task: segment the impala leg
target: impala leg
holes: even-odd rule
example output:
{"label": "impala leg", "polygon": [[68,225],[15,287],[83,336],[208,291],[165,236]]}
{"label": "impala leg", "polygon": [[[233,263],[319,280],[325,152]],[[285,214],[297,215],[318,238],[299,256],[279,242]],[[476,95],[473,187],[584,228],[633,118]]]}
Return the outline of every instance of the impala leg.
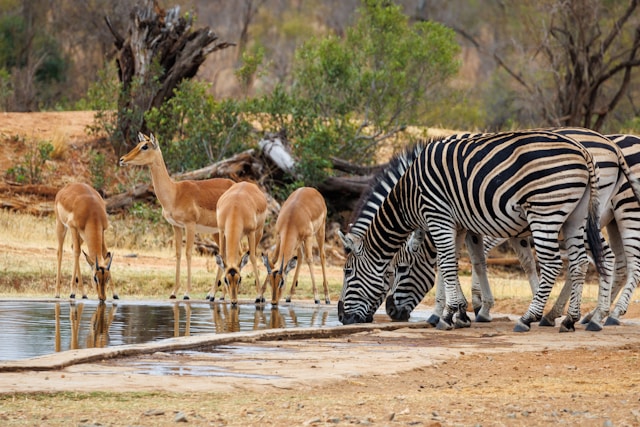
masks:
{"label": "impala leg", "polygon": [[256,302],[263,303],[265,302],[264,293],[266,289],[266,282],[262,285],[260,284],[259,277],[259,273],[257,263],[257,258],[256,254],[257,244],[262,238],[262,229],[260,228],[254,233],[249,233],[248,238],[250,251],[249,256],[253,269],[255,277],[255,283],[257,294]]}
{"label": "impala leg", "polygon": [[[225,299],[227,288],[222,286],[221,278],[224,272],[218,265],[216,276],[214,281],[212,284],[211,289],[206,297],[211,302],[215,301],[215,296],[218,290],[222,289],[222,295],[220,298],[221,302]],[[220,233],[214,233],[212,237],[215,242],[220,249]]]}
{"label": "impala leg", "polygon": [[175,284],[169,299],[176,299],[176,294],[180,287],[180,273],[181,263],[182,241],[182,228],[174,225],[173,227],[174,233],[175,250],[176,258],[176,265]]}
{"label": "impala leg", "polygon": [[194,241],[195,239],[195,223],[189,223],[186,227],[186,241],[185,252],[187,264],[187,284],[186,291],[183,297],[184,300],[189,300],[189,296],[191,291],[191,265]]}
{"label": "impala leg", "polygon": [[324,222],[316,235],[316,239],[319,251],[319,254],[321,265],[323,281],[323,288],[325,300],[325,304],[330,304],[330,300],[329,293],[327,277],[326,272],[326,257],[324,248],[326,224]]}
{"label": "impala leg", "polygon": [[[302,264],[304,256],[301,245],[297,250],[297,261],[288,297],[286,298],[286,302],[291,302],[293,296],[298,285],[298,281],[300,269]],[[311,270],[311,266],[308,257],[307,262],[309,266],[310,270],[312,283],[312,287],[314,294],[314,302],[318,303],[317,297],[317,293],[313,276],[313,272]]]}
{"label": "impala leg", "polygon": [[61,267],[63,251],[63,246],[66,235],[67,229],[61,221],[57,220],[56,225],[56,233],[58,242],[57,255],[57,266],[56,285],[55,298],[60,298],[61,284]]}
{"label": "impala leg", "polygon": [[80,269],[80,262],[79,264],[80,257],[82,240],[80,236],[78,231],[72,227],[71,232],[73,243],[74,261],[74,265],[73,274],[71,282],[71,289],[70,298],[75,298],[76,294],[76,289],[80,291],[83,299],[87,298],[84,287],[82,279],[82,275]]}

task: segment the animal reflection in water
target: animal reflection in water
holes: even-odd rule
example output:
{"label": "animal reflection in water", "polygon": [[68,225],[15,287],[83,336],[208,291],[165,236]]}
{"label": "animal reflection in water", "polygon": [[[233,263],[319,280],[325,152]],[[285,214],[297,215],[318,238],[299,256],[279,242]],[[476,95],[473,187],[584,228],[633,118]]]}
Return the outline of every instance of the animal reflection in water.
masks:
{"label": "animal reflection in water", "polygon": [[[86,338],[85,345],[81,347],[79,339],[81,332],[81,321],[84,308],[84,304],[80,303],[70,302],[69,307],[69,324],[71,328],[71,338],[69,346],[69,350],[74,350],[82,348],[98,348],[107,347],[109,343],[109,329],[117,311],[117,305],[113,304],[107,311],[107,304],[100,302],[97,306],[91,318],[89,332]],[[55,352],[63,351],[61,343],[61,303],[56,303],[54,308],[55,312]]]}
{"label": "animal reflection in water", "polygon": [[[241,332],[241,322],[240,313],[246,309],[254,312],[253,325],[252,330],[269,329],[274,329],[290,327],[312,326],[318,324],[323,326],[327,323],[329,312],[325,310],[314,310],[310,318],[310,323],[307,325],[301,325],[298,320],[298,316],[292,306],[286,314],[276,307],[269,310],[254,307],[246,308],[239,305],[235,306],[223,303],[211,303],[210,307],[212,314],[212,319],[216,334],[217,333]],[[177,301],[173,304],[174,326],[174,337],[185,336],[190,336],[191,322],[191,302],[187,301]],[[249,319],[242,319],[242,330],[248,330]],[[184,315],[184,330],[181,331],[181,319]],[[184,307],[184,313],[182,316],[180,306]]]}

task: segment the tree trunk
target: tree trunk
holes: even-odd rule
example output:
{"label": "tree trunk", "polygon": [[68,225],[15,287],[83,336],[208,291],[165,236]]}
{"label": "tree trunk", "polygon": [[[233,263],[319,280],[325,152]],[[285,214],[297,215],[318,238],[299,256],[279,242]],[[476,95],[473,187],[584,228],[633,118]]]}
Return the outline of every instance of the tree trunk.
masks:
{"label": "tree trunk", "polygon": [[105,20],[115,40],[114,43],[117,50],[116,60],[122,88],[118,101],[117,135],[122,139],[113,147],[119,157],[135,144],[138,131],[147,132],[143,117],[143,113],[154,107],[159,107],[167,100],[173,97],[173,92],[182,80],[194,77],[207,56],[211,53],[235,45],[231,43],[218,41],[218,36],[207,27],[198,29],[192,29],[192,16],[180,16],[180,7],[176,6],[166,11],[160,8],[156,0],[145,0],[141,6],[135,6],[131,14],[132,20],[127,31],[127,36],[123,37],[112,25],[107,16]]}

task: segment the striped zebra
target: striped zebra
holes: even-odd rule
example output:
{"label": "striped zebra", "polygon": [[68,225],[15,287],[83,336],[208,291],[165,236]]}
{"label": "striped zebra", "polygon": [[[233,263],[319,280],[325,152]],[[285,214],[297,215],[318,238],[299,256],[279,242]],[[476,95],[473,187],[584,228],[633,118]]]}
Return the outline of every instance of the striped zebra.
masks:
{"label": "striped zebra", "polygon": [[[372,184],[367,192],[363,193],[356,207],[353,212],[352,218],[349,222],[349,233],[360,238],[364,237],[379,207],[397,182],[415,159],[419,156],[425,146],[424,140],[416,143],[416,144],[393,156],[384,169],[374,177]],[[370,311],[365,316],[368,322],[372,321],[374,312],[382,305],[388,286],[375,303],[371,304]],[[387,277],[386,284],[390,284],[392,282],[391,278]],[[386,274],[390,273],[391,270],[387,270]]]}
{"label": "striped zebra", "polygon": [[[611,246],[615,256],[615,272],[611,296],[611,302],[617,300],[613,309],[608,315],[605,325],[619,325],[621,316],[626,313],[632,296],[640,280],[640,205],[631,185],[627,181],[620,188],[609,204],[610,216],[615,227],[611,227],[611,223],[606,225]],[[619,146],[631,170],[636,176],[640,175],[640,138],[634,135],[614,134],[606,137]],[[540,322],[541,326],[555,326],[555,319],[561,316],[569,295],[569,290],[566,282],[554,305],[543,317]],[[591,324],[597,312],[593,310],[583,318],[582,323]]]}
{"label": "striped zebra", "polygon": [[[419,252],[402,249],[395,257],[392,266],[396,271],[400,268],[410,272],[392,276],[396,278],[386,304],[387,313],[395,320],[406,320],[411,312],[434,283],[428,278],[433,276],[433,271],[428,274],[423,273],[430,268],[423,265],[430,260],[423,257],[425,249]],[[600,187],[601,205],[607,206],[621,182],[620,173],[629,176],[631,172],[620,151],[610,140],[591,130],[580,128],[557,128],[551,130],[579,141],[592,152],[601,172]],[[494,301],[486,275],[485,253],[504,239],[487,239],[493,244],[478,245],[478,236],[473,235],[471,242],[467,235],[467,245],[472,260],[473,274],[472,300],[477,321],[491,321],[489,311]],[[513,239],[512,244],[527,274],[533,293],[537,287],[537,275],[535,262],[527,239]],[[610,281],[602,279],[600,288],[598,308],[589,316],[588,330],[601,330],[600,320],[608,313],[610,302]],[[443,311],[442,290],[438,286],[434,314],[428,321],[436,324]],[[604,218],[609,234],[617,233],[618,224],[610,222],[611,214],[606,213]],[[613,256],[609,248],[605,245],[607,257],[607,276],[610,277]],[[421,267],[412,272],[407,265],[417,265]],[[570,286],[565,286],[565,290],[570,290]],[[616,253],[617,260],[622,258]],[[396,260],[400,260],[400,264],[396,264]]]}
{"label": "striped zebra", "polygon": [[339,233],[348,255],[345,264],[343,290],[338,306],[339,318],[346,324],[366,321],[372,303],[378,301],[385,291],[384,276],[390,260],[413,230],[424,229],[431,234],[438,253],[438,268],[444,279],[447,301],[445,319],[449,324],[454,314],[466,316],[466,300],[455,291],[459,289],[455,243],[458,227],[478,234],[499,237],[519,237],[531,233],[541,266],[540,285],[527,311],[516,324],[515,331],[528,331],[530,323],[539,320],[554,282],[562,267],[558,239],[562,232],[569,256],[569,271],[573,284],[569,313],[560,330],[574,330],[573,324],[580,316],[580,298],[588,261],[585,250],[585,231],[599,272],[604,275],[597,192],[597,176],[591,155],[579,144],[567,137],[542,131],[525,131],[492,135],[446,142],[436,141],[429,143],[407,170],[381,204],[364,237]]}

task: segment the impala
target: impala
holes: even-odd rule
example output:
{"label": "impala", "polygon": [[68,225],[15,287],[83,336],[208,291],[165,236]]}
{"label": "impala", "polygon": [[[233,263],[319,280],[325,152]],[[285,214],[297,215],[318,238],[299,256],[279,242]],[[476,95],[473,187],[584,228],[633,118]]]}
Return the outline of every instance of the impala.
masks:
{"label": "impala", "polygon": [[[56,218],[56,232],[58,244],[57,255],[56,298],[60,298],[61,280],[61,266],[63,251],[63,244],[68,230],[70,230],[74,255],[74,266],[70,286],[71,291],[70,298],[75,298],[77,284],[82,294],[82,298],[87,298],[81,275],[79,261],[82,243],[86,242],[88,253],[82,251],[86,260],[92,268],[92,279],[97,289],[98,298],[102,301],[106,300],[106,287],[111,278],[110,269],[113,255],[107,250],[104,238],[104,231],[109,227],[105,202],[96,190],[87,184],[79,183],[71,183],[59,190],[55,198],[54,207]],[[112,283],[113,298],[118,299],[117,293]]]}
{"label": "impala", "polygon": [[[285,202],[282,207],[276,223],[276,232],[278,237],[274,253],[273,262],[270,263],[267,256],[263,254],[263,260],[268,272],[267,280],[270,285],[272,293],[271,305],[276,306],[284,290],[287,274],[295,267],[293,280],[286,301],[290,302],[298,283],[299,270],[303,257],[303,251],[310,273],[315,303],[320,304],[312,264],[313,258],[312,249],[314,236],[318,247],[322,270],[325,302],[330,303],[326,273],[325,255],[324,248],[327,208],[323,197],[316,189],[308,187],[302,187],[293,192]],[[277,263],[278,269],[273,268]]]}
{"label": "impala", "polygon": [[[216,211],[218,200],[223,193],[233,185],[234,181],[224,178],[216,178],[198,181],[188,180],[176,182],[172,180],[167,170],[158,142],[153,134],[147,135],[138,133],[139,144],[120,159],[120,166],[131,165],[149,166],[153,185],[154,191],[162,207],[162,213],[165,219],[173,226],[176,257],[176,264],[175,285],[169,298],[174,299],[180,287],[180,273],[183,229],[186,235],[187,287],[183,299],[188,300],[191,289],[191,267],[192,251],[196,232],[212,233],[217,241],[218,225]],[[218,280],[215,280],[207,299],[214,301]],[[218,271],[218,278],[222,275]]]}
{"label": "impala", "polygon": [[[264,286],[260,287],[256,256],[256,247],[262,238],[267,211],[267,199],[261,189],[255,184],[248,182],[240,182],[235,184],[222,195],[218,203],[217,219],[220,230],[220,254],[216,255],[217,264],[224,272],[224,281],[231,295],[231,305],[237,305],[238,293],[241,277],[241,269],[251,260],[255,277],[256,289],[258,295],[255,302],[260,303],[264,302]],[[240,248],[241,240],[246,234],[249,245],[249,251],[240,258]]]}

